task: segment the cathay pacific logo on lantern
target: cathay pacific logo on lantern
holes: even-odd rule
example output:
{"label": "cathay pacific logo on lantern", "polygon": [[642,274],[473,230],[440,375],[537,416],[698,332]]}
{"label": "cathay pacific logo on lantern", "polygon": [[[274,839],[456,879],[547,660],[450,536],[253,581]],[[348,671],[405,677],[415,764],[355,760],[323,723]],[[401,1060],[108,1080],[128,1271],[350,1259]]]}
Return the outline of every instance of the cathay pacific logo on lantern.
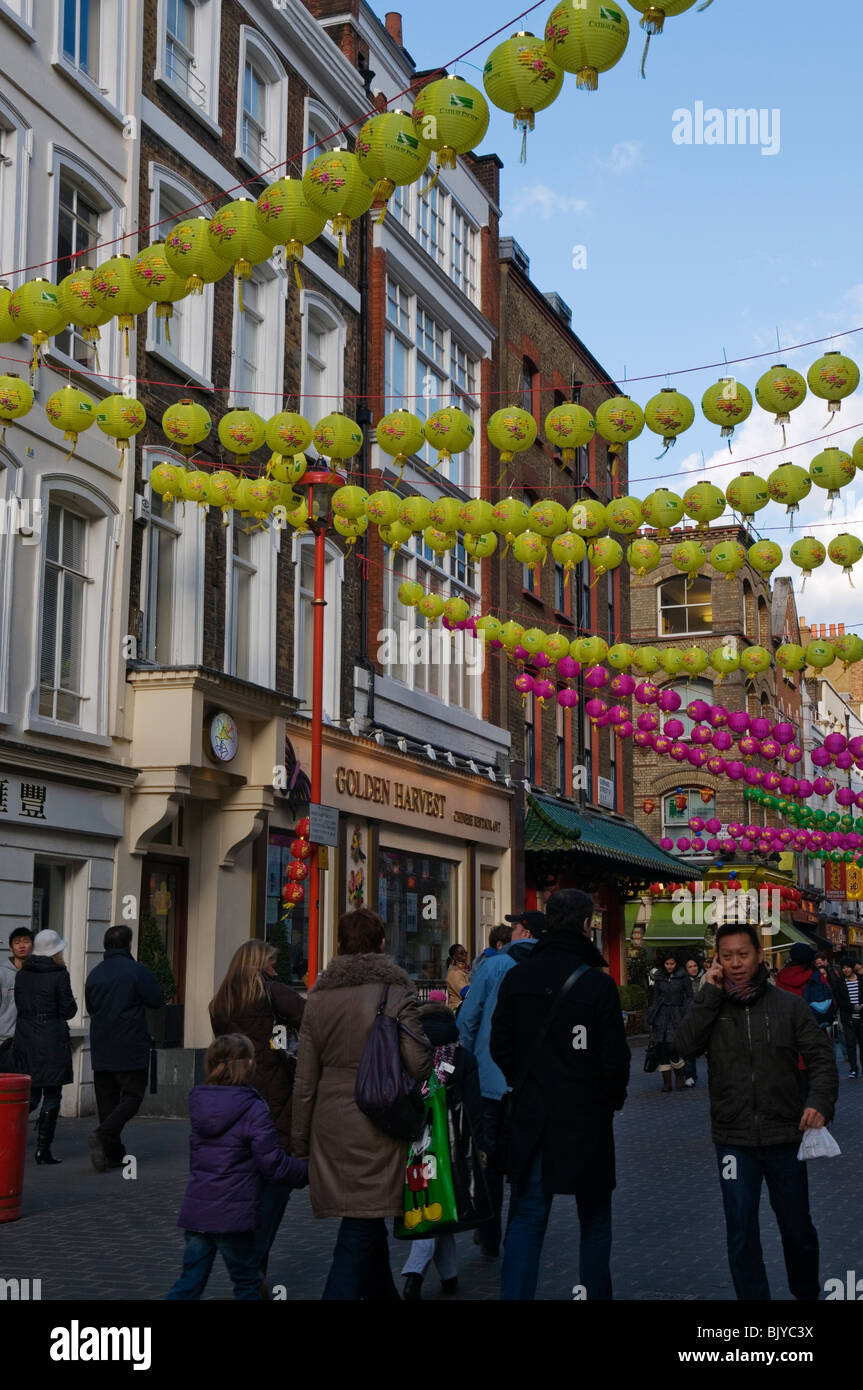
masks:
{"label": "cathay pacific logo on lantern", "polygon": [[705,106],[703,101],[695,101],[693,109],[679,108],[672,113],[672,141],[679,145],[746,145],[761,148],[761,155],[773,156],[779,154],[781,145],[780,132],[781,116],[780,109],[733,108],[724,110]]}

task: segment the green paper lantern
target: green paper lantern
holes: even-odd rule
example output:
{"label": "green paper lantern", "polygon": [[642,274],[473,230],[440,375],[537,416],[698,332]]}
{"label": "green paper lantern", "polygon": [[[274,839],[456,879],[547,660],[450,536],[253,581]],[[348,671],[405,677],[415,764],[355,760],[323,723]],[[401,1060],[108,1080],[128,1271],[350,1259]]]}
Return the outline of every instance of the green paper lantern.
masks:
{"label": "green paper lantern", "polygon": [[608,646],[603,639],[596,636],[576,638],[570,643],[570,654],[584,666],[595,666],[601,664],[606,659],[608,652]]}
{"label": "green paper lantern", "polygon": [[780,645],[776,652],[776,665],[786,672],[797,672],[802,671],[806,663],[805,653],[803,647],[797,644],[788,643]]}
{"label": "green paper lantern", "polygon": [[633,660],[633,665],[642,675],[650,675],[656,672],[660,665],[661,653],[658,649],[650,645],[639,647]]}
{"label": "green paper lantern", "polygon": [[755,397],[760,407],[775,415],[775,422],[784,425],[790,421],[790,412],[802,404],[807,392],[806,382],[799,373],[783,364],[776,364],[761,376],[756,384]]}
{"label": "green paper lantern", "polygon": [[808,644],[805,648],[805,656],[807,665],[816,671],[820,671],[833,664],[836,658],[835,650],[832,643],[821,640],[816,640]]}
{"label": "green paper lantern", "polygon": [[482,499],[475,499],[459,505],[458,511],[458,525],[466,537],[471,536],[475,537],[489,533],[493,528],[494,517],[491,503]]}
{"label": "green paper lantern", "polygon": [[425,442],[425,433],[422,420],[409,410],[399,408],[382,417],[376,427],[376,439],[379,446],[394,462],[402,471],[410,456],[420,452]]}
{"label": "green paper lantern", "polygon": [[743,650],[740,655],[740,665],[750,678],[769,669],[771,664],[771,657],[769,652],[763,647],[756,645]]}
{"label": "green paper lantern", "polygon": [[505,650],[512,652],[516,646],[520,644],[522,634],[524,629],[521,625],[512,620],[510,620],[502,626],[500,630],[499,638]]}
{"label": "green paper lantern", "polygon": [[473,440],[475,432],[473,424],[465,412],[454,406],[448,406],[435,411],[426,421],[424,429],[425,438],[438,452],[438,462],[449,460],[453,454],[461,452],[468,448]]}
{"label": "green paper lantern", "polygon": [[711,565],[719,572],[725,575],[727,580],[731,580],[747,561],[747,553],[743,546],[736,542],[724,541],[713,546],[709,554]]}
{"label": "green paper lantern", "polygon": [[399,508],[402,500],[397,493],[381,488],[370,495],[366,504],[366,517],[377,526],[389,525],[399,520]]}
{"label": "green paper lantern", "polygon": [[502,625],[498,619],[491,615],[486,615],[477,620],[476,627],[477,634],[482,642],[500,641],[501,637]]}
{"label": "green paper lantern", "polygon": [[671,559],[675,568],[685,575],[690,583],[696,578],[703,565],[707,563],[707,553],[703,545],[699,541],[690,540],[681,543],[674,547],[671,553]]}
{"label": "green paper lantern", "polygon": [[496,46],[487,58],[483,70],[483,82],[487,96],[494,106],[513,115],[513,123],[523,132],[522,163],[525,158],[526,133],[533,130],[535,113],[548,107],[558,96],[562,86],[564,73],[549,52],[543,39],[526,32],[519,32]]}
{"label": "green paper lantern", "polygon": [[567,529],[568,519],[566,509],[558,502],[551,500],[543,500],[536,503],[530,508],[529,517],[529,528],[544,537],[550,538],[561,535]]}
{"label": "green paper lantern", "polygon": [[585,499],[574,504],[569,508],[568,519],[570,529],[575,533],[589,539],[598,536],[603,530],[607,529],[608,521],[606,510],[602,504],[592,499]]}
{"label": "green paper lantern", "polygon": [[743,423],[751,413],[753,402],[752,396],[748,388],[732,377],[724,377],[706,390],[702,398],[702,413],[710,423],[721,426],[721,438],[732,438],[736,425]]}
{"label": "green paper lantern", "polygon": [[568,532],[554,538],[552,545],[552,555],[555,561],[563,565],[566,574],[571,573],[575,567],[585,559],[586,553],[586,545],[584,539],[579,535]]}
{"label": "green paper lantern", "polygon": [[671,528],[679,523],[684,513],[684,506],[681,498],[666,488],[658,488],[647,496],[642,503],[642,514],[645,522],[658,531],[661,537],[667,537]]}
{"label": "green paper lantern", "polygon": [[710,653],[709,663],[717,676],[717,681],[721,682],[724,677],[739,669],[740,665],[740,656],[735,647],[727,643],[717,648]]}
{"label": "green paper lantern", "polygon": [[807,375],[808,386],[815,396],[828,401],[830,418],[841,409],[841,401],[856,390],[860,379],[859,369],[851,359],[837,350],[833,350],[826,353],[812,364]]}
{"label": "green paper lantern", "polygon": [[662,437],[666,450],[676,443],[678,436],[690,427],[694,420],[694,406],[688,398],[674,388],[666,387],[649,400],[644,409],[645,423],[648,429]]}
{"label": "green paper lantern", "polygon": [[439,595],[433,593],[431,594],[426,594],[418,601],[417,606],[418,610],[424,617],[430,621],[434,621],[442,615],[444,610],[444,599]]}
{"label": "green paper lantern", "polygon": [[487,436],[491,444],[499,450],[502,463],[511,463],[516,453],[523,452],[532,446],[536,438],[537,428],[536,422],[529,412],[518,407],[508,407],[497,411],[489,418],[487,426]]}
{"label": "green paper lantern", "polygon": [[802,570],[804,577],[804,586],[806,580],[816,568],[823,564],[826,558],[826,549],[815,537],[805,536],[798,540],[790,547],[789,556],[791,562]]}
{"label": "green paper lantern", "polygon": [[726,509],[726,496],[719,487],[707,481],[700,481],[688,489],[683,495],[682,501],[685,515],[695,521],[699,530],[706,530],[710,522],[722,516]]}
{"label": "green paper lantern", "polygon": [[355,148],[357,160],[363,173],[374,181],[373,204],[386,203],[397,187],[409,185],[421,177],[428,166],[431,150],[418,136],[411,115],[402,110],[380,112],[370,117],[359,130]]}
{"label": "green paper lantern", "polygon": [[634,570],[638,577],[642,577],[657,568],[661,562],[662,556],[661,547],[653,540],[639,537],[631,542],[626,551],[626,557],[630,568]]}
{"label": "green paper lantern", "polygon": [[623,559],[623,549],[621,545],[610,537],[600,537],[590,543],[588,547],[588,561],[595,573],[596,579],[609,572],[619,567]]}
{"label": "green paper lantern", "polygon": [[863,556],[863,544],[858,537],[843,532],[828,543],[827,551],[829,559],[835,564],[842,567],[843,572],[847,575],[852,586],[851,575],[852,568]]}
{"label": "green paper lantern", "polygon": [[613,457],[619,455],[624,447],[638,437],[643,431],[645,420],[641,407],[627,396],[621,395],[603,401],[595,412],[596,431],[609,445],[608,454]]}
{"label": "green paper lantern", "polygon": [[269,185],[259,197],[255,206],[255,212],[258,228],[266,239],[274,244],[284,246],[286,262],[293,262],[297,287],[303,289],[299,275],[298,264],[303,258],[304,247],[320,236],[326,226],[327,212],[310,206],[300,178],[284,177]]}
{"label": "green paper lantern", "polygon": [[563,464],[571,464],[575,461],[577,448],[588,446],[597,428],[595,418],[586,408],[577,403],[565,402],[553,408],[545,417],[544,432],[549,442],[560,450]]}
{"label": "green paper lantern", "polygon": [[772,500],[786,505],[786,514],[792,516],[799,508],[799,503],[806,498],[811,490],[812,482],[807,471],[798,465],[788,462],[778,466],[767,478],[767,488],[769,496]]}
{"label": "green paper lantern", "polygon": [[347,149],[333,149],[318,156],[310,162],[303,175],[302,184],[306,200],[311,207],[331,220],[332,230],[338,241],[338,266],[344,265],[344,238],[350,234],[352,221],[365,213],[371,207],[375,194],[375,183],[362,168],[356,156]]}
{"label": "green paper lantern", "polygon": [[642,507],[641,500],[634,497],[627,496],[614,499],[605,504],[609,530],[624,536],[633,536],[643,524]]}
{"label": "green paper lantern", "polygon": [[332,510],[333,514],[346,520],[355,521],[360,519],[367,520],[366,510],[369,494],[364,488],[356,485],[349,485],[334,490],[332,497]]}
{"label": "green paper lantern", "polygon": [[841,489],[854,479],[856,470],[854,462],[850,455],[834,446],[818,454],[810,463],[809,472],[813,484],[828,490],[828,501],[838,497]]}
{"label": "green paper lantern", "polygon": [[775,541],[763,540],[754,544],[749,548],[748,555],[750,566],[763,577],[767,577],[782,563],[783,553],[781,548]]}
{"label": "green paper lantern", "polygon": [[863,639],[855,633],[849,633],[839,637],[833,643],[836,656],[841,659],[845,671],[852,664],[863,660]]}
{"label": "green paper lantern", "polygon": [[241,409],[228,412],[219,422],[218,433],[222,446],[237,457],[245,459],[263,445],[266,435],[266,422],[253,411]]}
{"label": "green paper lantern", "polygon": [[545,43],[552,60],[567,72],[576,74],[576,88],[592,91],[597,89],[599,73],[610,70],[622,57],[629,38],[629,23],[621,5],[603,3],[603,0],[579,0],[578,7],[569,0],[563,0],[551,12],[545,27]]}
{"label": "green paper lantern", "polygon": [[634,661],[636,654],[636,648],[628,643],[617,643],[609,648],[607,655],[608,664],[614,669],[620,671],[628,670]]}
{"label": "green paper lantern", "polygon": [[490,557],[497,549],[497,536],[492,531],[481,535],[465,534],[463,540],[465,551],[474,559],[479,560]]}
{"label": "green paper lantern", "polygon": [[519,562],[531,566],[544,563],[547,555],[547,547],[545,539],[538,534],[529,530],[526,530],[515,538],[512,549],[514,557]]}
{"label": "green paper lantern", "polygon": [[659,651],[659,666],[667,675],[672,676],[679,674],[683,666],[683,655],[681,651],[676,648],[666,648]]}
{"label": "green paper lantern", "polygon": [[739,512],[744,521],[751,520],[757,512],[767,505],[769,496],[765,480],[752,472],[745,472],[731,481],[726,490],[726,498],[730,507]]}
{"label": "green paper lantern", "polygon": [[431,500],[423,496],[417,495],[410,495],[399,503],[397,513],[397,519],[414,533],[418,533],[425,529],[430,523]]}

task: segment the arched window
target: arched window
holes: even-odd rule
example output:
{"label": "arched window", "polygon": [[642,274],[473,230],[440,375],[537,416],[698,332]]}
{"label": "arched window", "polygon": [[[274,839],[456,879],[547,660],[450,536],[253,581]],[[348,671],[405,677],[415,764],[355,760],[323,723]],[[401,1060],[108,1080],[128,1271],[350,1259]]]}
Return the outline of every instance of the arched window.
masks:
{"label": "arched window", "polygon": [[239,64],[239,85],[237,107],[236,156],[255,172],[265,170],[267,179],[274,180],[283,176],[284,171],[276,166],[283,163],[287,154],[288,80],[285,70],[275,50],[257,30],[245,25],[240,27]]}
{"label": "arched window", "polygon": [[[315,538],[298,538],[295,533],[293,541],[293,556],[295,567],[294,618],[294,695],[303,702],[300,713],[311,717],[314,667],[313,631],[315,564]],[[325,608],[323,691],[323,711],[326,722],[337,722],[340,714],[341,646],[341,611],[340,598],[344,569],[344,557],[337,547],[327,542],[326,550],[324,588]]]}
{"label": "arched window", "polygon": [[344,382],[344,355],[346,339],[346,326],[345,321],[332,302],[323,296],[312,291],[303,291],[301,298],[301,326],[303,361],[301,414],[312,420],[317,420],[330,413],[342,410]]}
{"label": "arched window", "polygon": [[684,731],[680,738],[688,738],[695,723],[686,713],[687,706],[697,700],[702,700],[709,704],[713,704],[713,686],[708,680],[694,679],[687,682],[675,682],[671,688],[681,697],[681,706],[671,717],[680,720],[684,725]]}
{"label": "arched window", "polygon": [[[707,800],[702,795],[701,789],[683,786],[680,792],[675,792],[665,795],[662,802],[663,818],[663,834],[675,840],[679,837],[693,838],[693,833],[688,825],[689,819],[696,816],[706,820],[715,816],[715,798],[712,794]],[[679,852],[691,854],[692,850]]]}
{"label": "arched window", "polygon": [[[0,93],[0,206],[5,210],[0,222],[0,265],[14,268],[26,263],[25,255],[30,158],[32,131],[22,114]],[[11,289],[27,278],[24,274],[6,275],[5,281]]]}
{"label": "arched window", "polygon": [[758,627],[757,640],[761,646],[768,647],[769,641],[769,616],[767,604],[763,597],[759,597],[758,602]]}
{"label": "arched window", "polygon": [[710,579],[704,576],[697,576],[690,584],[683,575],[664,580],[658,587],[658,635],[683,635],[711,632],[713,617]]}
{"label": "arched window", "polygon": [[155,78],[169,88],[174,99],[180,101],[202,124],[218,131],[219,63],[221,0],[159,0],[157,16],[158,44]]}
{"label": "arched window", "polygon": [[[122,204],[115,191],[71,152],[54,145],[52,162],[54,206],[54,229],[52,243],[57,263],[55,269],[57,283],[74,269],[93,269],[106,253],[96,249],[98,245],[119,236],[124,229],[122,219]],[[55,338],[53,346],[56,353],[89,369],[95,369],[96,357],[94,346],[83,339],[83,330],[73,326]],[[101,372],[111,374],[117,373],[118,332],[115,326],[107,325],[100,330],[99,356]],[[98,389],[99,383],[95,379],[90,385]],[[107,392],[112,387],[108,384],[101,388]]]}
{"label": "arched window", "polygon": [[[205,285],[202,294],[190,295],[174,304],[170,324],[170,343],[165,328],[165,320],[157,319],[154,307],[147,314],[147,350],[184,375],[191,377],[200,384],[210,385],[213,311],[213,285]],[[151,192],[151,222],[158,224],[153,231],[154,236],[164,240],[175,225],[191,216],[211,216],[213,211],[193,185],[166,167],[151,163],[149,167],[149,185]],[[195,213],[187,212],[194,207]]]}

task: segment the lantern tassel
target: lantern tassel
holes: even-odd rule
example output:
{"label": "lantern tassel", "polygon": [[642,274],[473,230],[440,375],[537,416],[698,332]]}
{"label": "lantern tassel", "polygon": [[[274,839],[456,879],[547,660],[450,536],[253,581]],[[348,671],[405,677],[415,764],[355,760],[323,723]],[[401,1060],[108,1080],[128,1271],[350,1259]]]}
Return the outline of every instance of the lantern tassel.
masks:
{"label": "lantern tassel", "polygon": [[703,4],[699,5],[696,12],[702,12],[708,8],[713,2],[713,0],[703,0]]}
{"label": "lantern tassel", "polygon": [[298,261],[294,258],[293,264],[295,279],[298,290],[301,292],[303,291],[303,284],[300,275]]}
{"label": "lantern tassel", "polygon": [[6,434],[6,425],[5,422],[0,433],[0,445],[5,446]]}
{"label": "lantern tassel", "polygon": [[78,437],[76,432],[70,431],[64,432],[64,440],[72,440],[72,446],[65,456],[64,461],[68,461],[73,457]]}
{"label": "lantern tassel", "polygon": [[434,174],[431,180],[424,188],[419,191],[419,196],[425,198],[431,190],[432,188],[436,187],[439,179],[441,165],[439,161]]}
{"label": "lantern tassel", "polygon": [[[528,126],[526,122],[521,125],[522,133],[522,138],[519,163],[526,164],[527,160],[527,140]],[[544,702],[540,701],[540,705]]]}
{"label": "lantern tassel", "polygon": [[644,80],[646,77],[646,73],[645,68],[651,36],[651,32],[648,30],[641,61],[641,75]]}
{"label": "lantern tassel", "polygon": [[854,588],[857,587],[853,584],[853,580],[851,576],[851,571],[847,569],[846,573],[850,587]]}

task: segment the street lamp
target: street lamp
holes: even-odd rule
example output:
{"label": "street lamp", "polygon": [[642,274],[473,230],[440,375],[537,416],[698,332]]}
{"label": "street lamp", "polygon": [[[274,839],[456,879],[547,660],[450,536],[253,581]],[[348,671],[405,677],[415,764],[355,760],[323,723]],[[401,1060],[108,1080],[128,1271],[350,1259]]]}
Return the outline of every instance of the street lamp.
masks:
{"label": "street lamp", "polygon": [[[335,490],[345,484],[345,476],[333,469],[321,469],[315,466],[304,474],[301,484],[307,495],[308,524],[314,535],[313,662],[311,780],[310,805],[321,805],[322,759],[325,569],[326,561],[325,538],[332,508],[332,498]],[[310,889],[308,939],[308,988],[314,984],[318,972],[320,937],[320,878],[317,847],[313,842],[309,868]]]}

